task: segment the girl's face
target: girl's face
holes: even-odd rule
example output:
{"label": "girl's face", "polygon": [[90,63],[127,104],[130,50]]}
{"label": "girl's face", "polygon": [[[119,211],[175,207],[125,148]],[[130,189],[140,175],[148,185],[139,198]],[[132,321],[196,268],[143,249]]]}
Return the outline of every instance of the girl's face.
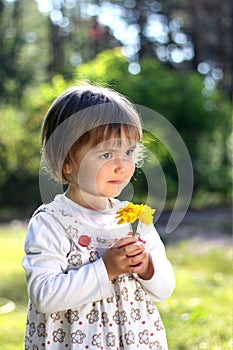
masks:
{"label": "girl's face", "polygon": [[94,147],[86,146],[82,147],[80,151],[77,150],[75,158],[77,165],[71,167],[72,184],[69,187],[67,194],[69,197],[78,203],[88,208],[101,209],[105,208],[106,202],[106,198],[118,196],[130,180],[133,175],[135,168],[135,154],[137,143],[138,142],[122,138],[123,139],[113,139],[105,141]]}

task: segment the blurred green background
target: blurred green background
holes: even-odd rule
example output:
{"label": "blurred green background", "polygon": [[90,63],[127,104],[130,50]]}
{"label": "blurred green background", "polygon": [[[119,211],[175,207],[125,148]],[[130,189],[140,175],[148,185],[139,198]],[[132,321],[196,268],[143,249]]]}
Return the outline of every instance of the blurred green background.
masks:
{"label": "blurred green background", "polygon": [[[157,1],[151,0],[86,1],[76,0],[0,0],[0,212],[1,268],[0,297],[9,298],[16,303],[16,310],[8,314],[0,314],[0,346],[6,350],[18,349],[23,335],[26,307],[26,290],[20,263],[23,253],[23,242],[26,230],[25,222],[41,201],[38,178],[40,162],[40,129],[43,118],[52,101],[66,88],[86,80],[113,88],[127,96],[133,103],[148,107],[161,114],[171,122],[183,139],[191,156],[194,174],[194,187],[190,210],[192,220],[187,219],[173,236],[177,238],[163,237],[175,266],[178,283],[176,294],[162,308],[168,328],[171,349],[228,349],[230,334],[228,326],[230,320],[229,311],[230,253],[233,137],[232,128],[232,82],[233,60],[232,36],[233,30],[233,6],[230,0],[215,1],[211,0],[194,1],[170,0]],[[146,135],[145,144],[158,160],[165,174],[167,186],[165,213],[172,209],[177,193],[177,172],[172,158],[165,146],[154,137]],[[144,201],[148,192],[145,179],[139,171],[134,179],[138,194],[137,201]],[[157,223],[163,233],[165,216]],[[209,249],[202,249],[207,241]],[[152,135],[156,135],[156,130],[151,130]],[[221,300],[221,309],[217,299]],[[198,242],[195,237],[202,237]]]}
{"label": "blurred green background", "polygon": [[[79,83],[84,80],[109,86],[124,94],[134,103],[148,107],[156,111],[169,120],[181,135],[191,155],[195,179],[192,206],[196,208],[229,204],[231,197],[231,173],[233,142],[231,118],[232,74],[233,55],[232,50],[232,16],[231,1],[214,2],[207,0],[199,2],[175,0],[162,2],[149,0],[145,1],[128,0],[122,1],[93,1],[57,0],[52,1],[0,0],[0,113],[1,117],[0,132],[0,216],[2,220],[17,217],[26,218],[41,201],[38,185],[38,174],[40,158],[40,131],[42,119],[54,98],[69,86]],[[164,146],[152,138],[147,145],[156,155],[166,176],[167,186],[167,207],[177,195],[177,173],[170,155]],[[145,190],[145,185],[142,179],[139,184],[142,201]]]}

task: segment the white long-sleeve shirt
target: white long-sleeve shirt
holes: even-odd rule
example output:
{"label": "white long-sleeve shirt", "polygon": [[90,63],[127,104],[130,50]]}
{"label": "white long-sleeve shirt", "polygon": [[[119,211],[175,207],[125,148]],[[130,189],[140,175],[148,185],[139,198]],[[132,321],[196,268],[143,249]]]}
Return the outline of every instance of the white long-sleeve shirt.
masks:
{"label": "white long-sleeve shirt", "polygon": [[[30,301],[26,337],[26,349],[33,349],[33,344],[40,349],[86,349],[97,349],[100,342],[104,348],[119,349],[135,349],[131,345],[139,344],[141,349],[149,349],[149,343],[157,341],[161,342],[162,349],[166,349],[166,337],[157,309],[152,302],[164,300],[171,295],[175,284],[173,271],[170,263],[167,259],[164,246],[153,225],[139,227],[142,239],[146,241],[147,248],[150,252],[154,266],[154,276],[149,280],[142,280],[136,274],[132,275],[127,274],[117,277],[114,281],[110,281],[102,257],[103,253],[116,239],[126,236],[131,229],[130,225],[117,225],[115,216],[118,209],[126,204],[116,200],[112,201],[113,207],[99,212],[83,208],[73,202],[64,195],[58,195],[53,202],[40,208],[31,219],[25,244],[26,255],[23,260],[23,266],[25,270]],[[161,323],[162,330],[155,332],[150,331],[155,327],[155,322]],[[141,335],[142,325],[139,325],[143,314],[144,331]]]}

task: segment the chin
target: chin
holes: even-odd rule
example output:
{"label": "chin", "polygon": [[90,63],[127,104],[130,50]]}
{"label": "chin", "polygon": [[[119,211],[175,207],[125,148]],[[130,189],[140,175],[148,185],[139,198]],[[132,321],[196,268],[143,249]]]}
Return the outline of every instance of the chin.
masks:
{"label": "chin", "polygon": [[118,186],[120,185],[109,188],[105,188],[105,190],[103,187],[102,192],[100,189],[99,194],[100,196],[108,198],[109,197],[116,197],[120,195],[122,191],[126,186],[128,184],[123,184],[125,185]]}
{"label": "chin", "polygon": [[119,190],[115,191],[107,191],[102,194],[101,197],[112,198],[110,197],[115,197],[119,196],[122,191],[123,190]]}

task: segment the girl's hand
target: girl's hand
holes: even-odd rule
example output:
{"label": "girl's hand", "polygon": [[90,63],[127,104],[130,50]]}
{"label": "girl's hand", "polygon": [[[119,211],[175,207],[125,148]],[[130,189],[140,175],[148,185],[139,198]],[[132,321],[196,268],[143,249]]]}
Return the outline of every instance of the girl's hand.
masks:
{"label": "girl's hand", "polygon": [[111,280],[118,275],[126,273],[136,273],[143,279],[150,279],[154,272],[153,265],[152,261],[148,252],[145,248],[145,246],[142,242],[138,241],[136,237],[131,236],[129,237],[125,237],[118,240],[111,246],[107,249],[102,257],[106,267],[110,281]]}

